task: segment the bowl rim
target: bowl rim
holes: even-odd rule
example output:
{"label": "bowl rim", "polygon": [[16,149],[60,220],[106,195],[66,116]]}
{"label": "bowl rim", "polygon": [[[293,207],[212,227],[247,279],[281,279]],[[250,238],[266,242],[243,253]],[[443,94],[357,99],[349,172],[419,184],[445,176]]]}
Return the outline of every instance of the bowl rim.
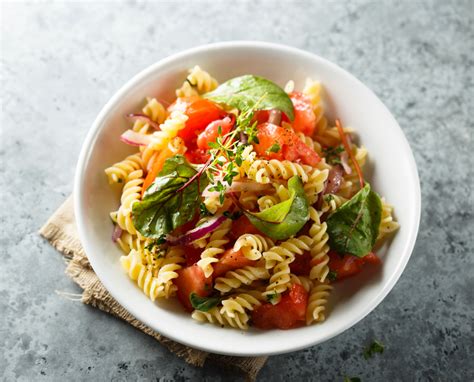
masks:
{"label": "bowl rim", "polygon": [[[385,286],[354,315],[354,319],[329,334],[326,333],[316,340],[309,338],[304,342],[292,343],[288,342],[279,349],[271,351],[265,351],[257,349],[245,349],[245,353],[237,346],[230,350],[225,350],[201,345],[198,341],[180,336],[179,330],[164,330],[150,323],[146,316],[139,311],[135,311],[129,300],[121,297],[120,293],[115,293],[114,283],[103,274],[95,256],[88,256],[89,261],[95,273],[109,292],[124,308],[138,319],[169,339],[193,348],[219,354],[238,356],[257,356],[281,354],[299,350],[324,342],[340,334],[357,324],[378,306],[391,291],[403,272],[412,254],[415,245],[420,223],[421,209],[421,191],[417,167],[411,148],[402,129],[390,111],[371,89],[347,71],[328,60],[317,55],[304,50],[281,44],[257,41],[228,41],[202,45],[172,54],[150,65],[138,73],[120,87],[103,107],[92,124],[83,142],[75,172],[73,195],[83,195],[84,184],[83,179],[92,143],[101,130],[100,126],[115,104],[134,86],[160,67],[164,66],[173,61],[201,52],[232,48],[258,48],[282,52],[282,53],[300,56],[319,61],[342,76],[354,81],[367,90],[396,126],[398,127],[407,149],[406,155],[412,171],[411,176],[415,186],[414,204],[415,208],[411,213],[414,224],[403,247],[403,260],[387,281]],[[84,208],[82,197],[74,197],[74,210],[78,234],[86,255],[96,251],[86,238]]]}

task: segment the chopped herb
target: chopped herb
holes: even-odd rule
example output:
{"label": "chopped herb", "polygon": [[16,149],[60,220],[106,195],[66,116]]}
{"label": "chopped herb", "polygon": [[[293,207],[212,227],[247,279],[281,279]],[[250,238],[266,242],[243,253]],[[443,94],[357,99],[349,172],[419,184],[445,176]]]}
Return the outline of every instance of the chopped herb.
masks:
{"label": "chopped herb", "polygon": [[193,308],[201,311],[206,312],[216,306],[220,303],[222,299],[220,296],[216,297],[201,297],[195,293],[193,291],[189,296],[190,301]]}
{"label": "chopped herb", "polygon": [[331,194],[327,194],[323,196],[323,200],[327,203],[329,203],[333,200],[335,199],[333,195]]}
{"label": "chopped herb", "polygon": [[275,304],[277,300],[278,296],[278,293],[276,292],[272,293],[274,294],[266,295],[266,297],[267,301],[271,303],[271,304]]}
{"label": "chopped herb", "polygon": [[376,340],[375,340],[364,350],[363,355],[365,359],[367,359],[372,358],[375,353],[383,353],[384,349],[384,345],[378,341]]}
{"label": "chopped herb", "polygon": [[210,211],[209,211],[206,206],[202,201],[200,204],[200,216],[203,217],[212,215]]}
{"label": "chopped herb", "polygon": [[210,191],[214,191],[219,192],[219,198],[220,204],[223,204],[225,198],[225,194],[226,188],[222,182],[221,181],[217,181],[213,186],[209,188]]}
{"label": "chopped herb", "polygon": [[280,151],[281,150],[281,146],[277,143],[275,143],[266,151],[269,152],[276,153]]}
{"label": "chopped herb", "polygon": [[218,135],[222,136],[222,127],[220,124],[218,127]]}
{"label": "chopped herb", "polygon": [[341,164],[340,153],[344,152],[344,148],[342,145],[338,145],[340,146],[323,148],[323,154],[325,155],[326,161],[327,163],[332,165]]}
{"label": "chopped herb", "polygon": [[327,276],[329,281],[333,281],[337,280],[337,272],[335,271],[330,271]]}

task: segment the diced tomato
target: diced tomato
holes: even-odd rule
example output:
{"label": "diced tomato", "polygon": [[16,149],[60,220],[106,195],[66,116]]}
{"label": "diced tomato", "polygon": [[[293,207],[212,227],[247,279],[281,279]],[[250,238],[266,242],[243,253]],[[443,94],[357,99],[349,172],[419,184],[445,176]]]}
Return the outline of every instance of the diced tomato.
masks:
{"label": "diced tomato", "polygon": [[196,248],[194,246],[190,245],[191,246],[186,246],[184,250],[184,254],[186,259],[186,265],[189,266],[193,265],[199,261],[201,257],[202,249]]}
{"label": "diced tomato", "polygon": [[316,126],[316,117],[313,110],[310,99],[305,95],[300,92],[293,92],[289,94],[289,95],[293,103],[294,109],[295,118],[291,123],[295,131],[301,132],[308,136],[312,136]]}
{"label": "diced tomato", "polygon": [[[270,159],[286,160],[295,161],[301,161],[306,164],[314,166],[321,160],[317,153],[311,148],[306,145],[295,133],[291,128],[287,128],[268,123],[263,123],[258,126],[257,136],[259,143],[253,145],[258,155]],[[270,151],[270,148],[274,147],[276,143],[279,150],[275,152]]]}
{"label": "diced tomato", "polygon": [[330,260],[328,264],[330,270],[336,273],[337,280],[339,280],[353,276],[358,273],[362,270],[364,264],[368,263],[373,264],[380,264],[381,262],[379,258],[372,252],[361,258],[351,255],[347,255],[340,256],[336,251],[330,251],[328,254]]}
{"label": "diced tomato", "polygon": [[280,302],[275,305],[268,303],[263,304],[255,309],[252,314],[253,325],[261,329],[273,329],[271,328],[286,329],[293,328],[304,325],[308,298],[308,294],[302,285],[298,284],[292,284],[290,290],[282,296]]}
{"label": "diced tomato", "polygon": [[269,110],[259,110],[254,113],[254,116],[252,122],[257,121],[257,124],[261,124],[267,122],[268,122],[269,116]]}
{"label": "diced tomato", "polygon": [[251,260],[245,257],[241,251],[235,251],[232,249],[227,249],[217,263],[214,263],[213,267],[214,269],[213,275],[217,277],[223,275],[227,272],[236,269],[255,264],[256,262],[255,260]]}
{"label": "diced tomato", "polygon": [[216,104],[211,101],[195,96],[184,98],[178,98],[173,104],[168,107],[169,111],[179,110],[184,112],[188,117],[185,128],[179,131],[178,136],[184,139],[184,140],[187,145],[191,142],[195,142],[198,134],[207,127],[209,123],[223,117],[226,113]]}
{"label": "diced tomato", "polygon": [[201,268],[197,264],[175,271],[178,273],[178,277],[172,281],[178,287],[177,293],[177,297],[186,310],[190,311],[194,310],[189,299],[191,293],[193,292],[202,297],[208,296],[212,290],[212,283],[211,278],[206,278]]}
{"label": "diced tomato", "polygon": [[203,164],[207,162],[210,156],[208,150],[204,150],[195,148],[187,151],[186,150],[185,156],[187,160],[191,163],[196,164]]}
{"label": "diced tomato", "polygon": [[[209,143],[215,142],[220,135],[222,137],[230,132],[234,124],[235,118],[226,117],[220,120],[216,120],[208,124],[204,131],[200,133],[197,139],[197,148],[203,150],[210,149]],[[219,135],[219,129],[220,128],[221,132]]]}
{"label": "diced tomato", "polygon": [[312,266],[310,265],[312,258],[310,252],[305,252],[301,255],[297,255],[296,254],[295,259],[291,264],[290,262],[290,267],[291,273],[295,274],[296,275],[308,275]]}
{"label": "diced tomato", "polygon": [[246,215],[242,215],[237,219],[232,222],[232,228],[230,232],[230,236],[231,235],[233,239],[236,239],[244,234],[248,233],[251,234],[261,234],[261,233],[255,226],[250,223],[250,221]]}

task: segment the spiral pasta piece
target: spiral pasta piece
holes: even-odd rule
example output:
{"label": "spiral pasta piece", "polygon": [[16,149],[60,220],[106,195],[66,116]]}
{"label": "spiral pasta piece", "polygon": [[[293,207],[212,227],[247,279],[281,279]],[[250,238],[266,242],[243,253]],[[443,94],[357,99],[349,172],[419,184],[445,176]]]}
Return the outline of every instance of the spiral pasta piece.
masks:
{"label": "spiral pasta piece", "polygon": [[310,78],[307,78],[303,91],[303,94],[308,97],[311,103],[316,119],[316,124],[323,118],[324,114],[324,108],[322,100],[322,91],[323,89],[321,84],[319,81],[315,81]]}
{"label": "spiral pasta piece", "polygon": [[247,266],[242,268],[232,271],[227,272],[224,277],[220,277],[216,278],[214,288],[222,293],[226,293],[233,289],[239,288],[242,284],[247,285],[251,284],[253,281],[258,280],[268,279],[270,275],[268,271],[265,267],[259,267]]}
{"label": "spiral pasta piece", "polygon": [[209,73],[202,69],[197,65],[189,70],[189,74],[187,77],[187,81],[193,86],[197,89],[198,93],[206,93],[211,91],[217,88],[218,84],[217,80],[212,77]]}
{"label": "spiral pasta piece", "polygon": [[310,280],[318,279],[320,282],[324,282],[329,272],[328,262],[329,264],[329,257],[327,254],[329,250],[329,246],[327,243],[329,239],[327,232],[327,223],[321,223],[319,215],[315,208],[310,207],[310,218],[313,222],[310,228],[309,233],[312,239],[312,243],[310,252],[312,258],[311,262],[313,265],[310,271]]}
{"label": "spiral pasta piece", "polygon": [[348,200],[348,199],[345,198],[339,195],[333,194],[325,194],[323,198],[323,203],[321,208],[321,212],[324,213],[331,213],[333,212]]}
{"label": "spiral pasta piece", "polygon": [[275,245],[272,240],[268,238],[258,234],[244,234],[239,237],[236,241],[233,248],[234,251],[241,251],[245,257],[251,260],[259,260],[262,256],[262,252],[267,250]]}
{"label": "spiral pasta piece", "polygon": [[379,228],[379,234],[377,240],[382,240],[386,236],[395,231],[399,228],[399,223],[394,220],[393,215],[393,208],[390,204],[386,203],[385,198],[381,197],[382,207],[382,213],[381,220]]}
{"label": "spiral pasta piece", "polygon": [[152,138],[151,142],[148,147],[156,151],[161,150],[168,145],[168,144],[173,138],[177,136],[178,132],[184,128],[187,121],[189,117],[180,111],[173,111],[170,115],[160,126],[160,131],[156,131],[152,134]]}
{"label": "spiral pasta piece", "polygon": [[311,173],[307,182],[304,186],[304,191],[310,205],[315,203],[318,200],[319,194],[323,191],[329,172],[330,171],[326,169],[321,171],[316,169],[314,169]]}
{"label": "spiral pasta piece", "polygon": [[260,300],[250,294],[245,293],[241,293],[232,297],[222,300],[222,307],[219,312],[222,314],[226,314],[233,319],[237,314],[246,314],[246,310],[250,311],[254,310],[254,306],[260,306],[261,304]]}
{"label": "spiral pasta piece", "polygon": [[269,160],[255,160],[246,171],[248,177],[261,184],[271,183],[272,180],[277,179],[282,179],[287,180],[295,175],[299,176],[305,184],[308,180],[308,174],[314,169],[310,166],[304,165],[285,160],[281,161],[274,159]]}
{"label": "spiral pasta piece", "polygon": [[159,297],[169,298],[174,294],[177,289],[172,281],[178,277],[178,273],[176,271],[182,268],[182,264],[185,263],[184,250],[180,247],[171,247],[162,263],[158,273],[157,280],[158,286],[156,294],[158,298]]}
{"label": "spiral pasta piece", "polygon": [[235,313],[234,317],[230,317],[227,313],[221,313],[218,307],[215,307],[206,312],[201,311],[197,310],[193,311],[192,318],[202,323],[209,323],[223,327],[229,327],[244,330],[248,329],[248,324],[249,318],[246,313]]}
{"label": "spiral pasta piece", "polygon": [[143,163],[140,154],[136,153],[127,157],[122,161],[116,163],[106,169],[105,172],[108,178],[109,184],[117,183],[121,183],[125,181],[130,173],[143,168]]}
{"label": "spiral pasta piece", "polygon": [[158,279],[154,277],[152,272],[146,268],[142,261],[139,251],[133,250],[126,256],[121,256],[120,261],[122,266],[132,280],[136,281],[137,284],[149,298],[153,301],[157,298],[158,294],[158,290],[159,284]]}
{"label": "spiral pasta piece", "polygon": [[263,211],[279,203],[280,202],[278,197],[274,195],[264,195],[257,199],[257,204],[259,208],[260,211]]}
{"label": "spiral pasta piece", "polygon": [[216,257],[225,251],[224,246],[230,241],[226,236],[231,228],[231,219],[226,219],[217,229],[213,231],[209,239],[209,242],[201,254],[201,259],[196,263],[203,271],[206,277],[208,277],[213,273],[213,269],[212,264],[219,261]]}
{"label": "spiral pasta piece", "polygon": [[132,210],[133,204],[139,201],[141,197],[142,186],[144,181],[143,176],[143,170],[137,170],[132,172],[131,172],[127,178],[127,182],[124,187],[121,198],[121,205],[116,214],[116,221],[122,230],[124,230],[133,235],[138,235],[138,233],[134,226],[132,218]]}
{"label": "spiral pasta piece", "polygon": [[289,258],[276,264],[274,268],[267,287],[265,292],[262,294],[269,297],[273,297],[271,299],[272,304],[275,304],[279,302],[281,298],[281,294],[285,292],[291,286],[290,269],[289,264],[294,261],[295,257]]}
{"label": "spiral pasta piece", "polygon": [[308,301],[306,317],[306,321],[307,325],[308,325],[314,322],[321,322],[325,320],[325,313],[327,301],[332,289],[332,286],[326,283],[318,283],[316,282],[309,294]]}
{"label": "spiral pasta piece", "polygon": [[302,255],[305,251],[309,251],[311,245],[313,241],[310,237],[303,235],[296,238],[291,238],[271,248],[263,253],[263,257],[265,260],[265,268],[270,269],[274,267],[276,263],[281,262],[288,258],[294,260],[295,255]]}

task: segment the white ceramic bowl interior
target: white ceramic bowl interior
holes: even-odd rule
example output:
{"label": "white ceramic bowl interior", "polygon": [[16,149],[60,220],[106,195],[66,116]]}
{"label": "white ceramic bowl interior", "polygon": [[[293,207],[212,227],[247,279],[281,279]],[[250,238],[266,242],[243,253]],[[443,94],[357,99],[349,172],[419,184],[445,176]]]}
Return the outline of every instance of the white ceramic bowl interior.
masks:
{"label": "white ceramic bowl interior", "polygon": [[[89,132],[83,146],[78,163],[74,189],[76,218],[81,241],[94,270],[110,293],[135,317],[166,337],[195,348],[222,354],[246,356],[283,353],[300,349],[323,342],[353,326],[376,307],[392,289],[407,264],[416,239],[420,214],[420,189],[415,161],[404,134],[391,114],[374,93],[354,77],[334,64],[313,54],[280,45],[250,42],[233,42],[203,46],[174,55],[154,64],[137,75],[121,88],[103,108]],[[392,240],[377,251],[384,263],[380,268],[363,271],[359,276],[337,284],[331,299],[327,320],[322,324],[284,331],[278,330],[265,331],[251,330],[246,332],[197,323],[174,302],[152,303],[125,273],[118,262],[122,253],[111,240],[112,225],[109,216],[110,211],[118,209],[120,189],[110,187],[103,170],[133,151],[118,140],[120,135],[130,125],[123,115],[139,110],[145,96],[154,96],[161,100],[173,100],[175,90],[185,78],[187,69],[197,64],[207,70],[221,82],[238,75],[251,74],[263,76],[283,86],[290,79],[294,80],[297,89],[301,89],[307,76],[319,80],[324,84],[327,109],[330,117],[339,117],[345,125],[355,127],[359,140],[369,151],[368,179],[376,190],[395,206],[395,215],[402,226]]]}

